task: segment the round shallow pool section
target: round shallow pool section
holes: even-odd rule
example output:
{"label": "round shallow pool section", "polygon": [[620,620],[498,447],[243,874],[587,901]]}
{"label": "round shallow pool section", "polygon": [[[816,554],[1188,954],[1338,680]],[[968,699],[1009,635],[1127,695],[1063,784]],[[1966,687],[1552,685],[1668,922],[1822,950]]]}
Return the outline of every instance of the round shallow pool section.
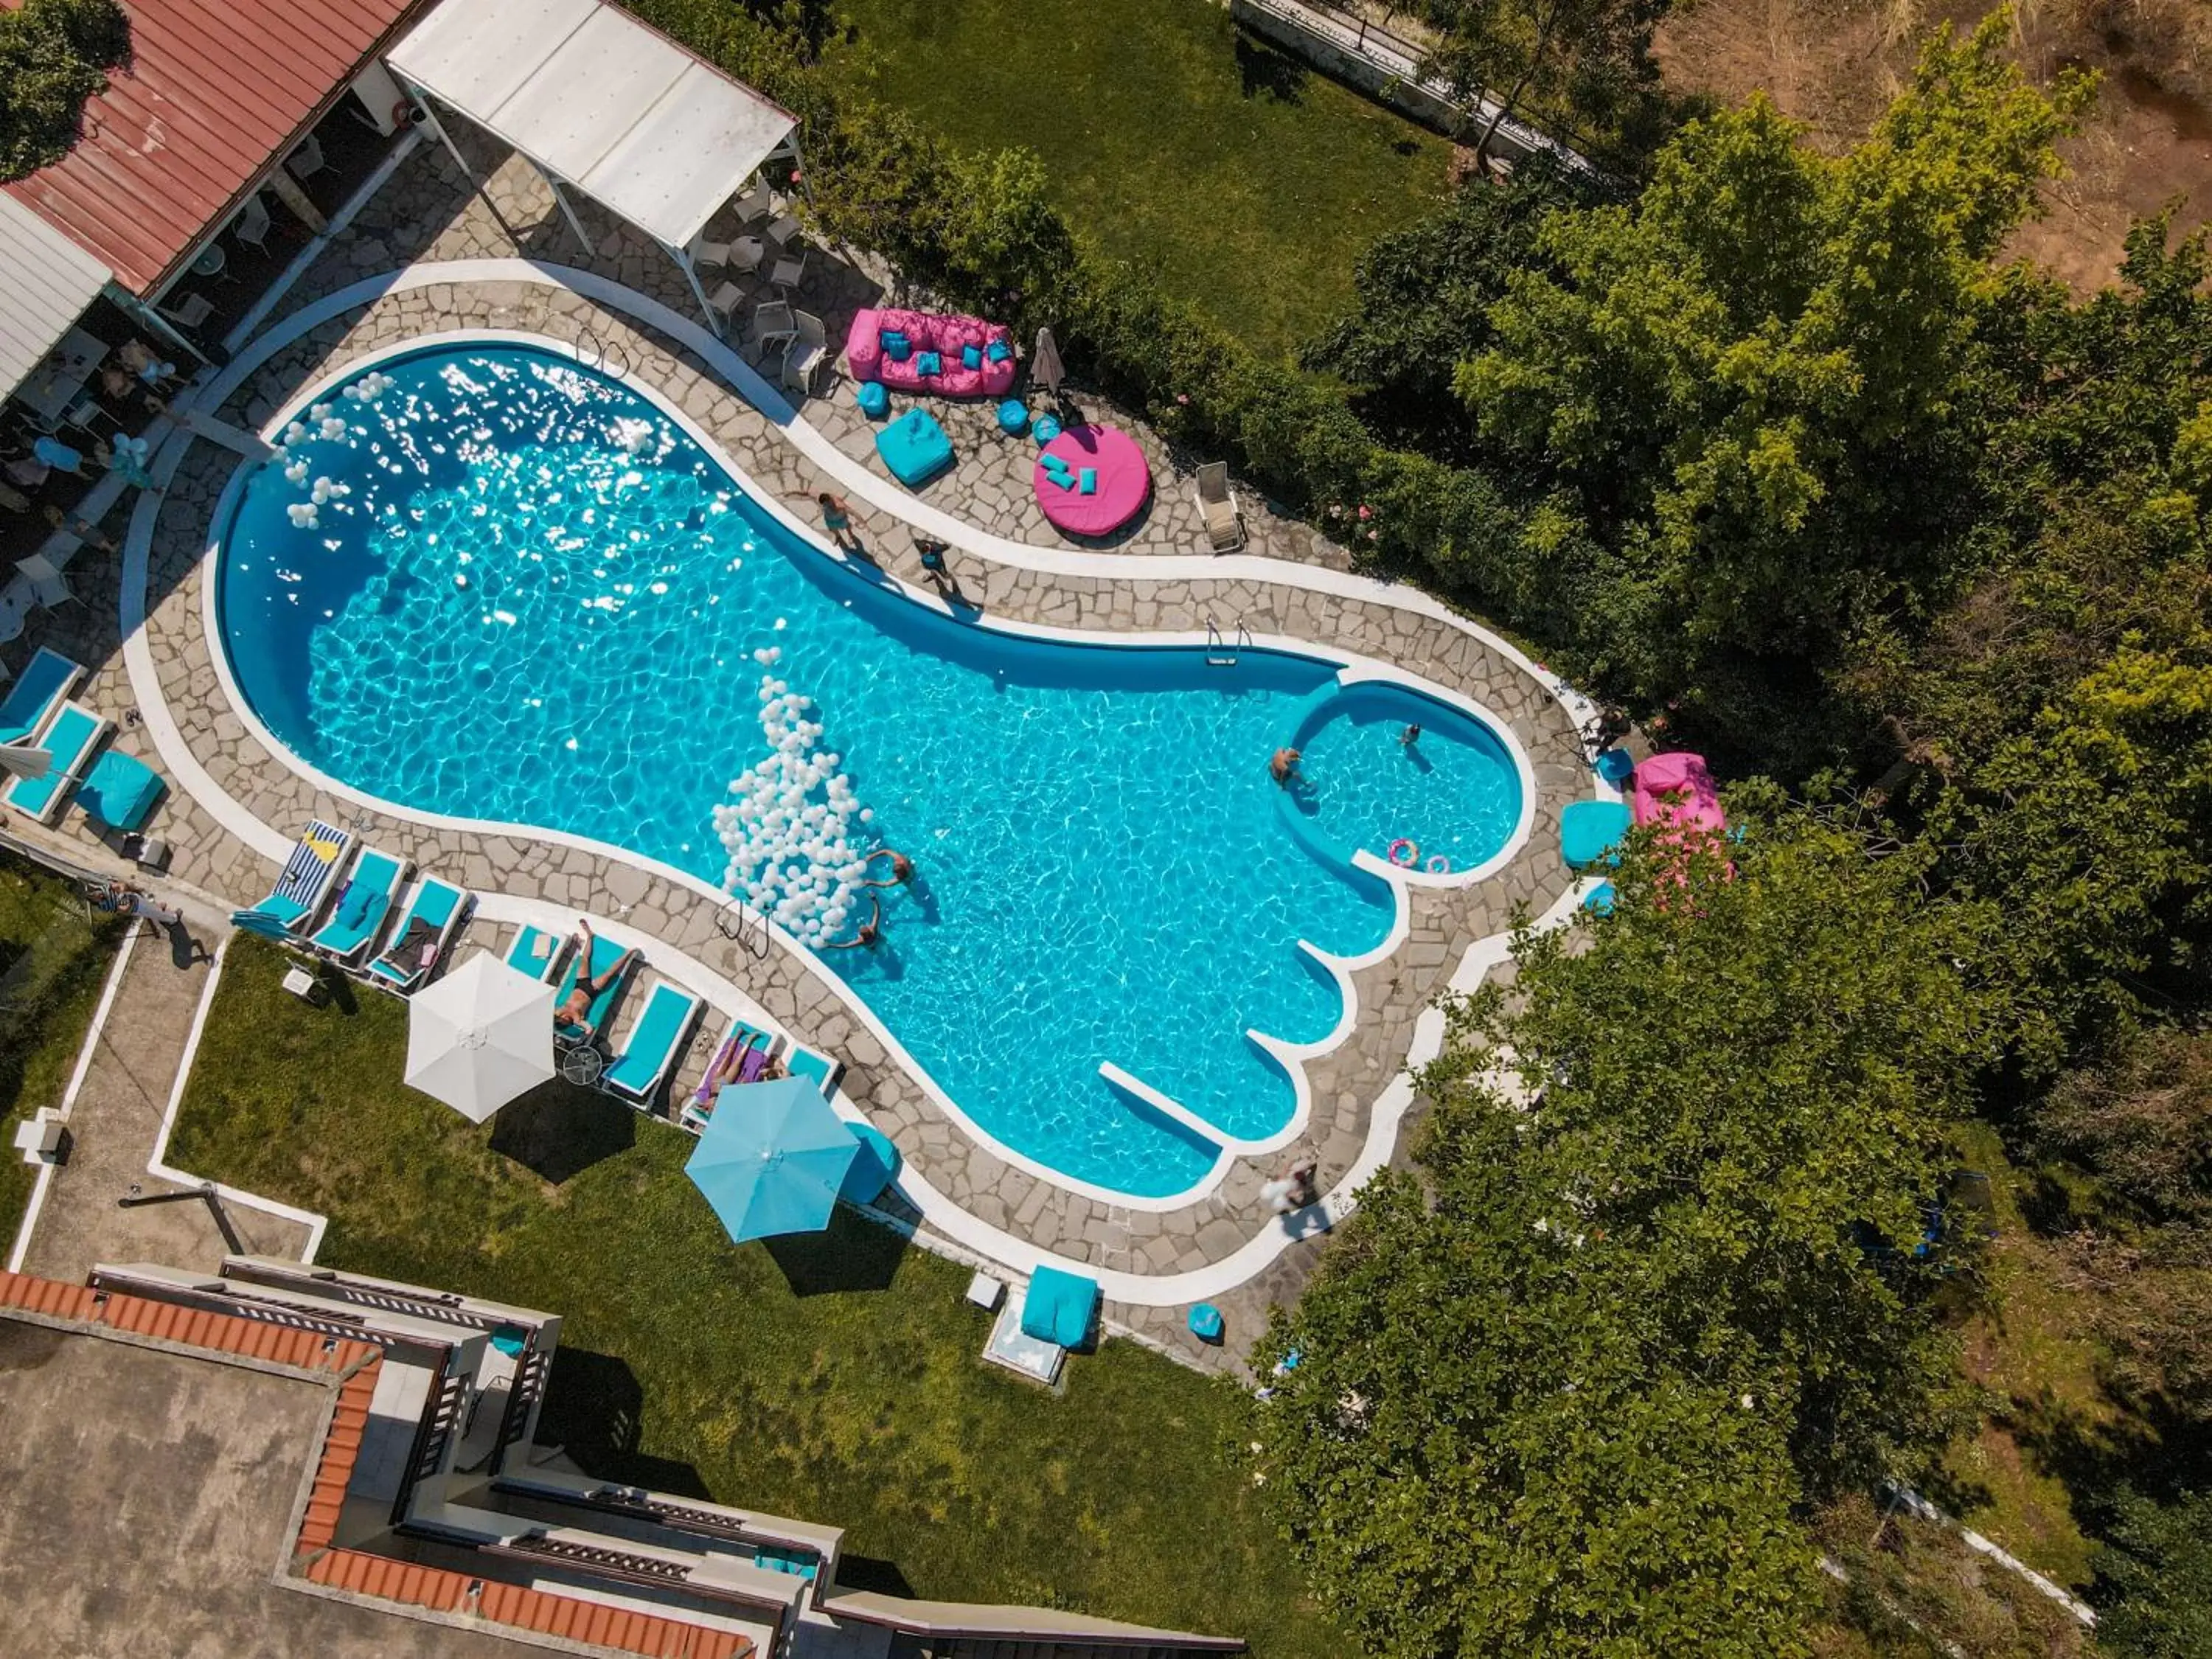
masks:
{"label": "round shallow pool section", "polygon": [[1480,719],[1425,694],[1392,683],[1361,682],[1346,687],[1311,710],[1300,725],[1294,746],[1301,750],[1300,779],[1286,799],[1329,852],[1343,857],[1361,849],[1413,868],[1439,875],[1474,871],[1506,844],[1522,808],[1518,772],[1493,731]]}
{"label": "round shallow pool section", "polygon": [[[878,943],[821,953],[939,1087],[983,1133],[1050,1171],[1119,1194],[1164,1199],[1202,1181],[1229,1138],[1261,1140],[1284,1128],[1295,1106],[1290,1079],[1247,1032],[1308,1043],[1340,1023],[1340,992],[1297,943],[1347,956],[1376,946],[1394,915],[1388,886],[1352,866],[1348,852],[1407,814],[1470,864],[1502,847],[1519,815],[1519,772],[1478,720],[1424,721],[1433,773],[1401,776],[1405,757],[1359,717],[1371,699],[1320,659],[1266,650],[1216,665],[1200,649],[1041,641],[921,606],[875,571],[829,557],[761,507],[678,426],[629,388],[533,347],[429,348],[355,374],[287,426],[276,457],[247,468],[222,536],[216,596],[222,641],[236,684],[261,723],[310,767],[372,796],[424,812],[564,831],[629,850],[720,885],[730,861],[714,819],[741,774],[772,758],[762,714],[773,684],[809,701],[811,750],[848,780],[860,839],[908,855],[914,879],[868,892],[883,908]],[[1268,777],[1268,756],[1308,728],[1316,797],[1295,803]],[[1216,1133],[1201,1133],[1106,1083],[1109,1061],[1178,1103]]]}

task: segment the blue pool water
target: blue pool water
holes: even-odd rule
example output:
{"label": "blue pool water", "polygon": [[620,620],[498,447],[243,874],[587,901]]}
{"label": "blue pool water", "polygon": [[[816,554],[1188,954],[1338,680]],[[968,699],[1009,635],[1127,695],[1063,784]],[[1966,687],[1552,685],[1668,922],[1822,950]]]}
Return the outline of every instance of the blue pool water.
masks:
{"label": "blue pool water", "polygon": [[[720,884],[731,861],[715,823],[741,773],[776,762],[762,717],[771,696],[807,698],[793,753],[842,780],[847,858],[885,845],[913,857],[916,881],[884,890],[880,945],[826,955],[945,1091],[990,1135],[1064,1174],[1133,1195],[1169,1195],[1202,1176],[1217,1146],[1107,1085],[1097,1068],[1110,1060],[1233,1136],[1273,1133],[1293,1109],[1290,1083],[1243,1033],[1310,1042],[1335,1026],[1341,999],[1294,942],[1350,955],[1379,943],[1392,916],[1387,890],[1348,861],[1411,811],[1469,863],[1504,842],[1518,809],[1512,764],[1474,721],[1407,690],[1339,689],[1328,663],[1257,650],[1222,668],[1195,650],[1074,646],[1017,639],[939,616],[793,538],[649,403],[561,359],[525,349],[471,347],[390,361],[300,418],[278,457],[252,468],[225,536],[218,591],[223,643],[243,695],[272,732],[312,765],[364,791],[416,809],[565,830],[633,849]],[[1436,733],[1437,772],[1397,777],[1389,725],[1414,719]],[[1310,724],[1310,798],[1275,788],[1267,758]],[[792,810],[840,811],[819,787]]]}
{"label": "blue pool water", "polygon": [[[1522,795],[1516,771],[1494,732],[1477,718],[1427,698],[1415,709],[1402,689],[1370,683],[1354,684],[1309,714],[1296,735],[1304,786],[1291,792],[1292,803],[1328,847],[1362,847],[1380,859],[1387,857],[1394,842],[1407,842],[1420,867],[1438,873],[1468,871],[1493,855],[1509,837],[1521,811]],[[1420,727],[1411,744],[1402,741],[1411,722]]]}

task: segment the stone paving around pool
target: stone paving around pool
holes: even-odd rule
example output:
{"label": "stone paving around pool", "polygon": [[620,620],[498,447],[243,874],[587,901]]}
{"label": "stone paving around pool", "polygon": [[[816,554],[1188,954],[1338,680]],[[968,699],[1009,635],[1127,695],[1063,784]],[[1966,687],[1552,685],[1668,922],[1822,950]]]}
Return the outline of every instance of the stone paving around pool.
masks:
{"label": "stone paving around pool", "polygon": [[[123,576],[115,563],[85,554],[70,573],[84,605],[47,614],[11,655],[51,642],[96,666],[82,697],[124,720],[116,743],[179,779],[131,711],[155,690],[197,768],[246,814],[288,836],[314,815],[351,825],[376,845],[483,893],[597,915],[661,941],[738,987],[799,1039],[845,1059],[847,1097],[896,1140],[912,1171],[971,1217],[1073,1263],[1146,1275],[1186,1273],[1224,1261],[1279,1224],[1258,1190],[1291,1154],[1239,1161],[1200,1201],[1162,1212],[1089,1199],[1012,1166],[979,1145],[918,1085],[802,951],[779,945],[758,957],[717,926],[726,912],[696,890],[601,852],[532,837],[434,826],[325,793],[257,741],[223,692],[204,630],[202,586],[214,507],[240,457],[209,441],[191,442],[151,522],[143,639],[155,686],[132,684],[118,633]],[[1415,1024],[1475,944],[1559,902],[1571,884],[1557,854],[1559,811],[1591,788],[1574,725],[1546,683],[1485,640],[1421,610],[1255,576],[1146,578],[1139,556],[1109,577],[1016,567],[964,554],[955,572],[988,617],[1088,631],[1200,630],[1210,618],[1389,661],[1474,698],[1513,729],[1533,766],[1538,800],[1528,846],[1498,873],[1471,889],[1412,888],[1411,934],[1393,955],[1355,975],[1359,1018],[1341,1047],[1309,1064],[1313,1110],[1300,1145],[1320,1159],[1322,1189],[1337,1184],[1367,1143],[1372,1105],[1404,1068]],[[688,344],[548,281],[441,282],[434,270],[316,325],[249,373],[217,413],[238,427],[257,428],[305,386],[378,349],[454,330],[497,328],[577,340],[686,413],[766,492],[795,510],[830,482],[773,417],[747,403]],[[419,149],[288,297],[274,323],[363,280],[416,262],[500,259],[525,254],[595,272],[681,311],[692,306],[680,271],[614,226],[586,260],[526,165],[500,161],[485,198],[471,191],[441,151]],[[1027,481],[1034,447],[997,434],[989,408],[933,403],[963,458],[924,497],[990,534],[1036,546],[1067,546],[1037,516]],[[1243,1285],[1211,1298],[1231,1320],[1226,1348],[1200,1346],[1183,1330],[1183,1307],[1109,1303],[1109,1322],[1204,1364],[1236,1369],[1273,1302],[1294,1299],[1317,1248],[1310,1238],[1289,1244]],[[272,865],[223,824],[223,810],[176,787],[149,827],[173,846],[173,879],[234,904],[265,892]],[[1154,504],[1119,540],[1120,553],[1192,555],[1205,545],[1186,477],[1143,428],[1102,410],[1139,438],[1156,469]],[[1256,553],[1344,569],[1344,552],[1242,491]],[[921,578],[903,517],[855,496],[861,535],[884,569],[912,585]],[[882,470],[848,386],[805,406],[805,417],[846,453]],[[850,266],[833,264],[799,301],[846,314],[877,289]],[[84,818],[72,811],[53,835],[81,859],[93,851]],[[702,1076],[714,1031],[703,1030],[678,1079],[683,1089]],[[473,941],[501,947],[506,931],[477,923]]]}

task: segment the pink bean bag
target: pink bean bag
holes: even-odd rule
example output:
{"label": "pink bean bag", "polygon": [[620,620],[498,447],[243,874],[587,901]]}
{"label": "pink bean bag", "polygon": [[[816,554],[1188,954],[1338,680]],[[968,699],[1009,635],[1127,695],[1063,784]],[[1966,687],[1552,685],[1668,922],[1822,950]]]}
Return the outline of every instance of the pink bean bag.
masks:
{"label": "pink bean bag", "polygon": [[[1002,397],[1012,387],[1018,366],[1009,329],[972,316],[885,308],[863,308],[854,315],[844,351],[851,372],[860,381],[878,381],[891,390],[957,398]],[[881,338],[887,332],[904,333],[911,349],[902,362],[890,356]],[[963,362],[963,348],[972,345],[983,356],[980,368],[969,368]],[[930,352],[939,358],[939,372],[931,376],[921,373],[922,358]],[[993,362],[988,354],[994,342],[1006,349],[1002,361]]]}
{"label": "pink bean bag", "polygon": [[1660,823],[1708,830],[1717,834],[1725,829],[1725,820],[1717,789],[1702,757],[1684,751],[1654,755],[1635,767],[1631,791],[1634,823],[1639,826]]}
{"label": "pink bean bag", "polygon": [[[1057,528],[1073,535],[1094,538],[1109,535],[1137,514],[1150,496],[1151,481],[1148,464],[1138,444],[1119,429],[1091,424],[1066,428],[1041,451],[1033,472],[1033,488],[1046,518]],[[1049,455],[1065,463],[1068,475],[1078,479],[1085,468],[1096,473],[1096,493],[1084,494],[1079,488],[1061,489],[1045,461]]]}

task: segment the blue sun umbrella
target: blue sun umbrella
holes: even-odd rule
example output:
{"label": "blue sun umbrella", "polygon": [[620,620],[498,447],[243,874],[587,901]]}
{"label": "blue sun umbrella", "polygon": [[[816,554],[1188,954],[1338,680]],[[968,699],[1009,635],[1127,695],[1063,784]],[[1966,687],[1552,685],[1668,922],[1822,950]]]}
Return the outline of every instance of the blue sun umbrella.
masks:
{"label": "blue sun umbrella", "polygon": [[840,1188],[860,1147],[852,1133],[831,1109],[817,1085],[806,1078],[788,1077],[767,1082],[724,1087],[686,1170],[736,1242],[824,1229],[830,1221]]}

